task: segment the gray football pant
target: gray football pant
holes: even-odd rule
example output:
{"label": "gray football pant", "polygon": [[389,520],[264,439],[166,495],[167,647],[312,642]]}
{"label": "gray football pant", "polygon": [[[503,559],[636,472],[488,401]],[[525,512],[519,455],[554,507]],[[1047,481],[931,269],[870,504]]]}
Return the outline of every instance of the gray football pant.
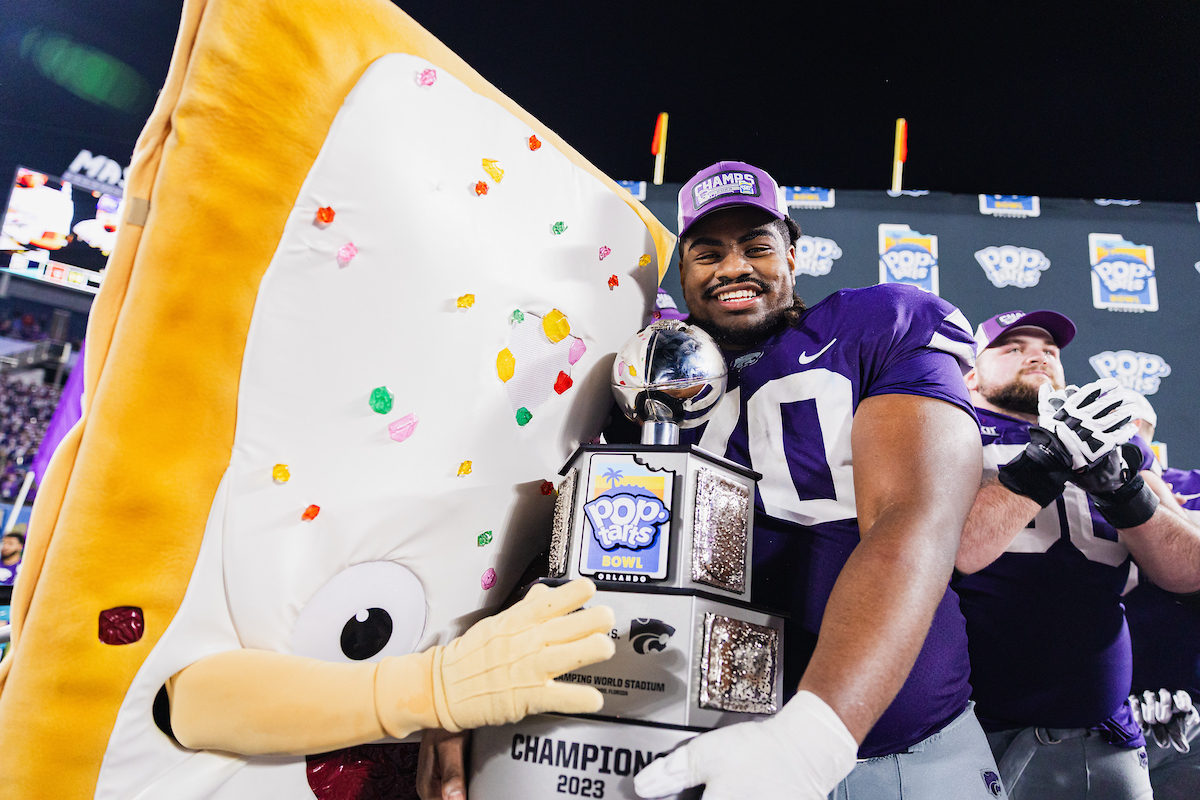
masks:
{"label": "gray football pant", "polygon": [[1191,749],[1187,754],[1177,752],[1173,747],[1160,748],[1152,740],[1147,746],[1150,780],[1153,787],[1155,800],[1197,800],[1200,796],[1200,725],[1189,734]]}
{"label": "gray football pant", "polygon": [[911,747],[903,753],[860,761],[850,773],[829,796],[830,800],[992,800],[1005,797],[988,743],[970,704],[961,715],[940,731]]}
{"label": "gray football pant", "polygon": [[1081,729],[1027,728],[990,733],[987,737],[1000,768],[1000,773],[1011,800],[1149,800],[1153,797],[1144,748],[1128,749],[1109,744],[1098,732]]}

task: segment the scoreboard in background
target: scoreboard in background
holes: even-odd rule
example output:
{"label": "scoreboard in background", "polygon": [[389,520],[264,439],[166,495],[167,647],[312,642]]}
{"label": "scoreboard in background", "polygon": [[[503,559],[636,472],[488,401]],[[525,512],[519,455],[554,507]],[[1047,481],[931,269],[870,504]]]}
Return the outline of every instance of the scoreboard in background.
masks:
{"label": "scoreboard in background", "polygon": [[50,283],[92,294],[99,290],[107,257],[115,243],[122,202],[120,187],[82,188],[64,179],[19,166],[11,184],[0,233],[0,271]]}

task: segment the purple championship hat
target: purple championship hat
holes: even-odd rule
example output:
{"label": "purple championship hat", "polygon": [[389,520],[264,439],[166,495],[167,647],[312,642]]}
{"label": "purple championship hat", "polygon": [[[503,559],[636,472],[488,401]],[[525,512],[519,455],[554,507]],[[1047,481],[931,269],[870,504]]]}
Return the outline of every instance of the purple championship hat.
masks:
{"label": "purple championship hat", "polygon": [[1030,326],[1039,328],[1047,332],[1059,348],[1064,348],[1075,336],[1076,328],[1072,321],[1065,316],[1054,311],[1042,310],[1027,313],[1019,310],[1015,310],[995,315],[979,325],[974,336],[979,350],[985,349],[1007,332],[1016,328]]}
{"label": "purple championship hat", "polygon": [[733,161],[721,161],[700,171],[681,187],[678,199],[679,205],[678,231],[680,238],[697,220],[714,211],[736,205],[757,207],[767,212],[777,219],[784,219],[787,215],[785,202],[776,181],[764,170],[743,162]]}

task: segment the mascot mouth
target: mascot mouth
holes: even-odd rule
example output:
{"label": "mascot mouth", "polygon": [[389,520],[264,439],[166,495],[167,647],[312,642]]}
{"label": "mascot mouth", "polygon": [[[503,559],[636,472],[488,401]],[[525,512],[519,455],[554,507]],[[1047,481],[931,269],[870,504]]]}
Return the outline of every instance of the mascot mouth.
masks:
{"label": "mascot mouth", "polygon": [[317,800],[418,800],[415,783],[419,744],[367,744],[322,754],[307,756],[307,778],[309,786]]}

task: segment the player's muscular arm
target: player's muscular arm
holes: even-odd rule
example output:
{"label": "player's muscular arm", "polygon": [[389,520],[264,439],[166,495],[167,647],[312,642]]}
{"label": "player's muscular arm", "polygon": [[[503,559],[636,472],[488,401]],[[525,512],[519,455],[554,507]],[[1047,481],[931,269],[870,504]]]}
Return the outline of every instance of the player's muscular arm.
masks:
{"label": "player's muscular arm", "polygon": [[1041,509],[1040,505],[1030,498],[1014,493],[1000,483],[995,474],[991,473],[985,479],[976,496],[964,527],[955,565],[961,573],[970,574],[986,567],[998,558]]}
{"label": "player's muscular arm", "polygon": [[[1126,544],[1138,565],[1155,584],[1168,591],[1180,593],[1200,592],[1200,527],[1185,516],[1160,503],[1151,518],[1141,525],[1120,531],[1122,541]],[[1161,498],[1163,494],[1169,495],[1169,490],[1160,477],[1149,471],[1140,473],[1146,482]],[[1172,497],[1170,505],[1176,505]]]}
{"label": "player's muscular arm", "polygon": [[861,540],[839,576],[826,607],[817,647],[799,688],[815,693],[835,710],[855,739],[860,743],[903,685],[919,652],[950,577],[963,526],[979,485],[982,467],[981,445],[976,424],[961,409],[934,399],[908,395],[882,395],[862,401],[855,415],[852,437],[855,488]]}

